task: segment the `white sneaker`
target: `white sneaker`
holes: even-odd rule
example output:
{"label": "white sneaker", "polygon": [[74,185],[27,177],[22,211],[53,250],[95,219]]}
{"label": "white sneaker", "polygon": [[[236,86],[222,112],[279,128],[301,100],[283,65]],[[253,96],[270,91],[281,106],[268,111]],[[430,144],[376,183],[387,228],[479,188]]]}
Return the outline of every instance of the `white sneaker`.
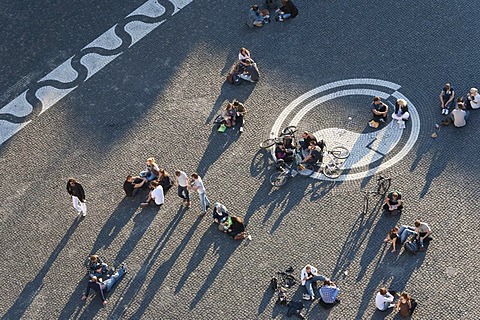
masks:
{"label": "white sneaker", "polygon": [[82,212],[83,211],[77,211],[77,213],[79,216]]}
{"label": "white sneaker", "polygon": [[392,304],[389,304],[388,308],[392,308],[396,306],[394,303],[390,303]]}
{"label": "white sneaker", "polygon": [[303,299],[306,300],[310,300],[311,299],[310,295],[305,293],[304,295],[303,293]]}
{"label": "white sneaker", "polygon": [[248,234],[247,239],[251,241],[252,240],[252,236],[250,234],[249,236]]}
{"label": "white sneaker", "polygon": [[239,130],[242,134],[244,132],[244,128],[242,127],[241,126]]}
{"label": "white sneaker", "polygon": [[442,115],[446,114],[445,113],[445,109],[442,109]]}
{"label": "white sneaker", "polygon": [[447,109],[445,109],[445,115],[448,115],[449,114],[449,110]]}
{"label": "white sneaker", "polygon": [[85,217],[86,216],[86,212],[83,212],[82,216]]}

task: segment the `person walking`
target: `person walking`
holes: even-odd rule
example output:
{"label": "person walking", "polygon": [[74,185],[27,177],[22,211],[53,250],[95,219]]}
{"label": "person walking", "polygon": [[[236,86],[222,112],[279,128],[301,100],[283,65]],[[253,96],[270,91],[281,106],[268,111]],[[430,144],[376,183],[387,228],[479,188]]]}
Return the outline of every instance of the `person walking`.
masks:
{"label": "person walking", "polygon": [[202,180],[200,176],[196,173],[194,173],[190,176],[193,178],[194,182],[193,190],[197,191],[199,195],[202,211],[201,216],[205,215],[207,210],[210,206],[210,202],[206,194],[206,190]]}
{"label": "person walking", "polygon": [[74,178],[70,178],[67,183],[67,191],[71,197],[73,206],[77,212],[79,216],[81,213],[84,218],[87,214],[87,210],[85,200],[85,192],[81,184],[77,182]]}
{"label": "person walking", "polygon": [[188,187],[189,183],[189,179],[186,173],[182,171],[176,169],[175,174],[176,178],[176,182],[178,189],[178,196],[183,199],[183,203],[186,203],[187,207],[190,207],[191,203],[190,201]]}

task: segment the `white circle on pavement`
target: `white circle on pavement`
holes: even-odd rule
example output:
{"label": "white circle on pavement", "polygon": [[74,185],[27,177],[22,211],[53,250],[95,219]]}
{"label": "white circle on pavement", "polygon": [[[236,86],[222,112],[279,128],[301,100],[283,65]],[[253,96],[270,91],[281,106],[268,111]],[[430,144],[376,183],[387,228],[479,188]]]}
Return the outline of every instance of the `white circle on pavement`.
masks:
{"label": "white circle on pavement", "polygon": [[[315,96],[318,96],[309,102],[298,111],[288,125],[298,125],[304,116],[313,109],[330,100],[342,97],[355,95],[378,96],[385,100],[391,96],[397,99],[405,99],[408,104],[410,116],[409,124],[411,128],[407,142],[394,156],[374,167],[370,167],[371,163],[381,159],[391,152],[401,139],[404,132],[395,121],[391,121],[388,125],[381,129],[370,133],[357,133],[344,128],[332,127],[323,129],[313,133],[318,139],[323,139],[328,147],[343,146],[350,150],[350,156],[344,163],[344,173],[335,180],[345,181],[359,179],[373,175],[396,164],[409,153],[418,138],[420,130],[420,122],[418,112],[410,100],[397,90],[402,87],[397,84],[383,80],[366,78],[357,78],[338,81],[323,85],[308,92],[297,98],[285,108],[275,122],[271,132],[271,137],[277,137],[280,133],[286,120],[294,110],[307,100]],[[312,177],[321,180],[332,180],[317,171]],[[365,87],[368,86],[387,88],[391,93]],[[369,169],[349,173],[350,169],[365,167]],[[326,94],[322,94],[326,91],[330,92]],[[347,86],[350,88],[342,88]]]}

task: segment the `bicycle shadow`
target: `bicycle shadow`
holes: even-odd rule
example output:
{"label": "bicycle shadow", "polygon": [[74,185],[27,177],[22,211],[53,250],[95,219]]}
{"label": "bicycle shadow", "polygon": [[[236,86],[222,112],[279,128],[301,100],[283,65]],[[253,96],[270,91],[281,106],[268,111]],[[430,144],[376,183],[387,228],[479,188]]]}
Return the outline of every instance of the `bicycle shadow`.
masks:
{"label": "bicycle shadow", "polygon": [[252,159],[250,166],[250,173],[252,177],[257,177],[261,178],[262,176],[266,176],[266,172],[268,172],[268,169],[270,165],[270,161],[271,157],[269,151],[264,149],[259,149],[256,153]]}

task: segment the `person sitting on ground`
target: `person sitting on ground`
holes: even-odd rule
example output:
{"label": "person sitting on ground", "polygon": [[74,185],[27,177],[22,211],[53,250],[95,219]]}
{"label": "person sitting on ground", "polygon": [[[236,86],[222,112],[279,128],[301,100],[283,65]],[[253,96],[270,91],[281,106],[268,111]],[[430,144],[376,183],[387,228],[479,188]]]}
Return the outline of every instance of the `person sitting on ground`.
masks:
{"label": "person sitting on ground", "polygon": [[282,4],[281,8],[276,11],[278,15],[277,14],[276,20],[281,22],[287,19],[291,18],[295,18],[298,14],[298,10],[291,0],[282,0],[281,3]]}
{"label": "person sitting on ground", "polygon": [[321,298],[321,302],[322,302],[326,305],[333,305],[341,301],[338,298],[340,291],[336,284],[329,279],[326,279],[323,284],[319,291]]}
{"label": "person sitting on ground", "polygon": [[161,185],[163,189],[164,194],[165,193],[172,187],[173,183],[173,181],[170,176],[168,172],[164,169],[160,169],[159,171],[159,175],[158,179],[159,185]]}
{"label": "person sitting on ground", "polygon": [[225,108],[224,115],[225,125],[228,127],[235,126],[236,124],[236,109],[235,109],[233,104],[229,102]]}
{"label": "person sitting on ground", "polygon": [[398,125],[399,124],[400,128],[405,128],[405,123],[409,118],[409,114],[408,110],[407,101],[403,99],[398,99],[396,103],[394,113],[392,114],[392,118],[397,121]]}
{"label": "person sitting on ground", "polygon": [[98,278],[105,278],[108,271],[108,265],[102,261],[102,260],[98,255],[94,254],[90,255],[88,260],[87,267],[87,271],[89,275],[90,278],[94,277],[94,276]]}
{"label": "person sitting on ground", "polygon": [[269,22],[269,14],[268,17],[264,11],[260,12],[259,7],[258,5],[252,5],[249,12],[248,16],[248,20],[247,24],[249,24],[249,26],[262,27],[264,24]]}
{"label": "person sitting on ground", "polygon": [[320,147],[315,140],[311,141],[310,140],[309,153],[303,160],[304,163],[307,163],[315,165],[315,164],[320,163],[323,161],[323,153]]}
{"label": "person sitting on ground", "polygon": [[453,122],[454,126],[458,128],[461,127],[465,126],[467,122],[466,121],[468,117],[468,113],[464,110],[464,105],[463,101],[459,100],[457,103],[456,107],[451,113],[449,117]]}
{"label": "person sitting on ground", "polygon": [[446,83],[439,96],[441,104],[441,106],[442,114],[447,115],[448,115],[449,111],[449,109],[453,106],[454,102],[455,93],[453,89],[450,84],[451,83]]}
{"label": "person sitting on ground", "polygon": [[408,317],[412,315],[417,305],[416,301],[415,300],[411,298],[409,294],[403,291],[396,305],[396,310],[399,311],[400,316],[404,317]]}
{"label": "person sitting on ground", "polygon": [[141,203],[141,207],[147,207],[151,202],[151,204],[159,207],[159,206],[163,205],[164,201],[164,193],[163,188],[157,181],[153,181],[151,184],[151,188],[153,188],[153,190],[149,192],[149,194],[145,202]]}
{"label": "person sitting on ground", "polygon": [[326,280],[326,277],[322,275],[318,274],[318,269],[308,264],[301,270],[301,281],[303,286],[305,286],[307,292],[308,293],[303,296],[304,300],[315,300],[315,297],[312,285],[318,281],[322,281],[322,282]]}
{"label": "person sitting on ground", "polygon": [[247,59],[249,59],[253,61],[251,58],[251,54],[249,50],[243,47],[242,47],[238,55],[238,60],[239,65],[244,65]]}
{"label": "person sitting on ground", "polygon": [[222,204],[218,202],[217,201],[214,205],[213,212],[212,211],[213,221],[218,224],[225,222],[229,215],[228,216],[228,211],[226,207]]}
{"label": "person sitting on ground", "polygon": [[246,231],[243,218],[234,216],[228,216],[223,223],[220,224],[219,227],[223,232],[229,235],[234,239],[236,240],[240,240],[244,239],[248,237],[251,238]]}
{"label": "person sitting on ground", "polygon": [[311,141],[315,141],[316,144],[317,142],[317,140],[315,136],[309,132],[308,131],[304,131],[301,136],[301,138],[299,141],[299,143],[301,147],[303,150],[307,150],[309,148],[310,144]]}
{"label": "person sitting on ground", "polygon": [[236,122],[240,124],[239,132],[244,132],[244,126],[245,122],[244,117],[247,112],[247,110],[243,104],[237,100],[235,98],[234,101],[232,103],[236,111]]}
{"label": "person sitting on ground", "polygon": [[468,107],[472,109],[476,109],[480,108],[480,95],[477,88],[471,88],[467,97],[467,101],[466,102]]}
{"label": "person sitting on ground", "polygon": [[126,197],[135,197],[138,193],[139,189],[145,186],[146,186],[147,179],[137,176],[128,175],[123,185],[123,189],[126,195]]}
{"label": "person sitting on ground", "polygon": [[401,192],[393,191],[388,193],[385,199],[383,209],[393,215],[400,214],[402,209],[403,209],[403,204],[402,197],[400,193]]}
{"label": "person sitting on ground", "polygon": [[415,231],[417,234],[416,240],[419,241],[420,245],[419,249],[420,251],[424,251],[425,249],[424,244],[424,240],[432,234],[432,231],[428,224],[417,219],[415,222]]}
{"label": "person sitting on ground", "polygon": [[392,252],[395,252],[396,250],[397,245],[401,245],[402,244],[406,241],[409,236],[416,236],[415,228],[410,226],[402,225],[400,228],[396,227],[392,228],[389,232],[387,236],[384,240],[384,242],[387,242],[392,241]]}
{"label": "person sitting on ground", "polygon": [[155,158],[151,157],[147,159],[146,164],[146,168],[144,171],[140,172],[140,177],[145,177],[149,182],[157,178],[159,173],[159,167],[156,163],[156,162]]}
{"label": "person sitting on ground", "polygon": [[257,82],[259,79],[259,71],[257,65],[254,61],[250,59],[246,59],[245,62],[245,66],[242,73],[239,74],[239,77],[244,80],[246,80],[250,82]]}
{"label": "person sitting on ground", "polygon": [[[380,97],[376,96],[371,104],[371,111],[373,114],[373,118],[370,122],[370,123],[374,122],[378,123],[383,122],[383,123],[387,120],[388,112],[388,106],[384,103],[382,102]],[[371,126],[374,126],[372,123]],[[379,126],[377,125],[376,125],[377,128]]]}
{"label": "person sitting on ground", "polygon": [[85,301],[89,294],[91,288],[98,293],[103,301],[103,305],[107,305],[107,293],[113,288],[114,284],[120,280],[124,275],[127,271],[126,263],[122,263],[120,268],[107,280],[103,282],[99,281],[99,280],[95,275],[90,279],[88,283],[87,288],[81,299]]}
{"label": "person sitting on ground", "polygon": [[279,142],[276,146],[275,151],[275,156],[277,160],[282,160],[286,163],[290,165],[293,161],[295,156],[294,153],[293,149],[289,148],[286,148],[283,142]]}
{"label": "person sitting on ground", "polygon": [[382,287],[377,294],[375,300],[375,304],[378,310],[382,311],[386,311],[388,308],[392,308],[396,305],[393,303],[394,299],[394,295],[397,293],[394,291],[389,291],[384,287]]}

